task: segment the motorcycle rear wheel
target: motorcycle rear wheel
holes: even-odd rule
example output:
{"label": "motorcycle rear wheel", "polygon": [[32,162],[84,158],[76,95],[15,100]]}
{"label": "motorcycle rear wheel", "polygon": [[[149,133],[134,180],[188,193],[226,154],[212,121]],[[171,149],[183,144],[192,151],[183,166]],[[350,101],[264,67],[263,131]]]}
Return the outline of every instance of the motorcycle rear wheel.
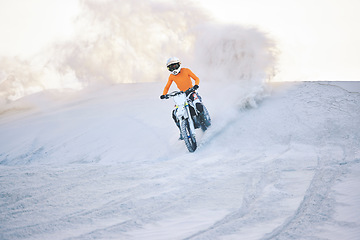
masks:
{"label": "motorcycle rear wheel", "polygon": [[203,119],[200,120],[201,129],[204,131],[206,131],[209,126],[211,126],[211,120],[210,115],[206,107],[203,104]]}

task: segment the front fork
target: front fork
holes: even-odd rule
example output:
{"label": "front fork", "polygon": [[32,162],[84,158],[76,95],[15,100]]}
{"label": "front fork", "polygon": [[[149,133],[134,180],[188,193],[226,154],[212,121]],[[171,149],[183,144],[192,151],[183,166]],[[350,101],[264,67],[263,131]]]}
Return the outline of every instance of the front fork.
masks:
{"label": "front fork", "polygon": [[195,136],[195,129],[193,120],[191,116],[190,109],[190,107],[188,103],[187,103],[183,106],[184,108],[182,112],[179,107],[177,111],[179,115],[177,115],[177,116],[180,121],[180,125],[181,125],[181,121],[185,121],[183,120],[187,119],[190,127],[190,131],[193,136]]}
{"label": "front fork", "polygon": [[189,104],[186,105],[187,116],[188,116],[187,118],[190,126],[190,130],[192,135],[195,136],[195,129],[193,119],[192,119],[189,107]]}

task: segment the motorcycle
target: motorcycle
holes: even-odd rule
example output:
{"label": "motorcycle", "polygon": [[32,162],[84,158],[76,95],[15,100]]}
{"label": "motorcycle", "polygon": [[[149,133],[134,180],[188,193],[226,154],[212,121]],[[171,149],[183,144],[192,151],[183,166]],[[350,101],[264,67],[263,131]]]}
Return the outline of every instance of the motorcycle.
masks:
{"label": "motorcycle", "polygon": [[208,111],[203,104],[203,115],[198,111],[194,104],[190,99],[190,96],[196,92],[192,87],[184,92],[182,91],[175,91],[165,95],[165,99],[172,97],[175,103],[175,114],[179,122],[179,126],[182,138],[185,142],[185,144],[190,153],[196,150],[197,146],[195,129],[200,128],[205,132],[211,124],[211,119]]}

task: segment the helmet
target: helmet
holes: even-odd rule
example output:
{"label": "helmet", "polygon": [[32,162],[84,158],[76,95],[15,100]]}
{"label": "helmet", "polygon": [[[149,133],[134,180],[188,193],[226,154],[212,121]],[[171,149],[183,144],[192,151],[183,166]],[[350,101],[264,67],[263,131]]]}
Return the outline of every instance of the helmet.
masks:
{"label": "helmet", "polygon": [[168,69],[173,75],[177,75],[180,72],[181,68],[181,63],[179,59],[175,57],[172,57],[167,60],[167,64],[166,64]]}

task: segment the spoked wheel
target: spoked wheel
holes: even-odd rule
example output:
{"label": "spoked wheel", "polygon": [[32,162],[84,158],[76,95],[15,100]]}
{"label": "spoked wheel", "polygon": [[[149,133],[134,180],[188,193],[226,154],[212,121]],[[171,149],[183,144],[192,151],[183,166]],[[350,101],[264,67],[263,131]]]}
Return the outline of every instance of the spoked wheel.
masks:
{"label": "spoked wheel", "polygon": [[208,111],[206,107],[203,104],[203,115],[200,119],[201,130],[206,131],[207,129],[211,124],[211,119]]}
{"label": "spoked wheel", "polygon": [[193,152],[196,150],[197,146],[196,139],[194,134],[192,134],[190,127],[189,122],[186,118],[185,120],[181,121],[181,132],[185,142],[186,146],[189,151],[189,152]]}

